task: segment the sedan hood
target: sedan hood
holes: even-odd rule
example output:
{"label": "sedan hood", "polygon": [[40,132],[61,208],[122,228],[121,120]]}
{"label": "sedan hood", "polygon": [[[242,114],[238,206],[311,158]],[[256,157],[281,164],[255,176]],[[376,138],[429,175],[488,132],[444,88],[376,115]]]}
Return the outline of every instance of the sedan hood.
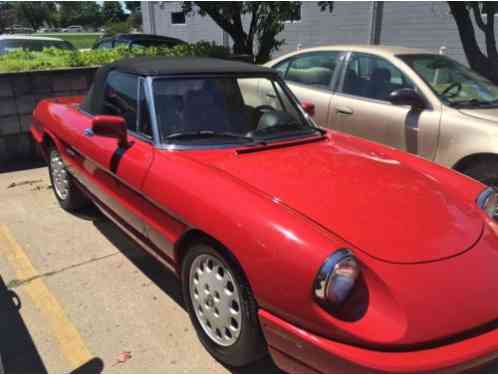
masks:
{"label": "sedan hood", "polygon": [[[470,180],[422,160],[373,143],[340,134],[325,140],[273,149],[248,150],[235,154],[231,152],[215,158],[197,158],[202,162],[224,171],[268,195],[274,200],[305,216],[327,230],[342,238],[375,258],[390,262],[401,263],[427,262],[454,256],[472,247],[480,237],[483,229],[483,221],[474,202],[462,198],[449,183],[470,184],[464,187],[473,194],[477,184]],[[446,183],[440,181],[441,176],[446,176]],[[401,161],[389,155],[400,155]],[[431,168],[438,172],[430,175]]]}
{"label": "sedan hood", "polygon": [[460,113],[469,116],[480,119],[489,121],[496,122],[498,123],[498,108],[491,108],[487,109],[470,109],[460,110]]}

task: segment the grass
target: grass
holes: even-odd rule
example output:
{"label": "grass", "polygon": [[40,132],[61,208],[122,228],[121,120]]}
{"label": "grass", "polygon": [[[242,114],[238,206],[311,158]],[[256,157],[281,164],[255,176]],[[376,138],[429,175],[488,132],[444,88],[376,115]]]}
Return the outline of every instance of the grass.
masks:
{"label": "grass", "polygon": [[60,38],[69,42],[74,45],[78,49],[82,49],[91,48],[94,44],[97,39],[101,36],[101,33],[37,33],[31,35],[35,36],[39,36],[54,37]]}

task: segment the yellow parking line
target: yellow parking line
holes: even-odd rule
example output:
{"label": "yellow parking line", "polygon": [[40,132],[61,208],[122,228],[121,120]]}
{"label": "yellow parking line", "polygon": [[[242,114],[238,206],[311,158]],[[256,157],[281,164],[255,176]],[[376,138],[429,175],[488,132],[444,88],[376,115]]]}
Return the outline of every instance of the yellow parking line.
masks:
{"label": "yellow parking line", "polygon": [[[32,282],[27,283],[22,286],[40,312],[50,328],[59,345],[60,351],[73,369],[78,367],[90,360],[92,356],[75,326],[71,322],[66,316],[62,307],[54,295],[50,292],[48,288],[41,278],[35,278]],[[18,280],[27,280],[35,277],[39,274],[22,248],[16,241],[7,226],[0,224],[0,252],[6,257],[16,273]]]}

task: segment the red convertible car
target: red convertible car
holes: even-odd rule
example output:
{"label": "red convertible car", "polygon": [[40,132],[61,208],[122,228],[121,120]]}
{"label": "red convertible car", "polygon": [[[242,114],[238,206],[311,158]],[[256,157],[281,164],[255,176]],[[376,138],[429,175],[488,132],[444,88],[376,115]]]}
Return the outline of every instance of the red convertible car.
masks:
{"label": "red convertible car", "polygon": [[219,361],[231,366],[244,366],[270,353],[277,365],[288,371],[356,372],[373,371],[415,372],[458,371],[479,366],[498,358],[498,193],[471,179],[417,157],[361,139],[316,127],[311,118],[312,104],[300,105],[276,72],[263,67],[212,59],[188,58],[141,58],[122,61],[100,68],[88,96],[56,98],[40,102],[34,112],[32,134],[46,156],[55,194],[62,207],[72,211],[92,201],[124,231],[180,277],[186,307],[203,346]]}

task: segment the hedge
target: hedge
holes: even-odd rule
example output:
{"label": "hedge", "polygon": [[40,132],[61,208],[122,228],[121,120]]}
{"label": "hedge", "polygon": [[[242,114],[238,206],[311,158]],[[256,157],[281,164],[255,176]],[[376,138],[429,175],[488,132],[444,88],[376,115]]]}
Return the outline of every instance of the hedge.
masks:
{"label": "hedge", "polygon": [[52,48],[45,49],[41,52],[25,51],[14,51],[0,56],[0,73],[45,70],[64,68],[96,66],[107,64],[125,57],[156,56],[186,56],[209,57],[226,58],[229,54],[228,49],[208,42],[199,42],[192,44],[184,44],[169,48],[152,47],[146,48],[134,48],[130,49],[124,46],[111,49],[105,49],[77,51],[71,51]]}

